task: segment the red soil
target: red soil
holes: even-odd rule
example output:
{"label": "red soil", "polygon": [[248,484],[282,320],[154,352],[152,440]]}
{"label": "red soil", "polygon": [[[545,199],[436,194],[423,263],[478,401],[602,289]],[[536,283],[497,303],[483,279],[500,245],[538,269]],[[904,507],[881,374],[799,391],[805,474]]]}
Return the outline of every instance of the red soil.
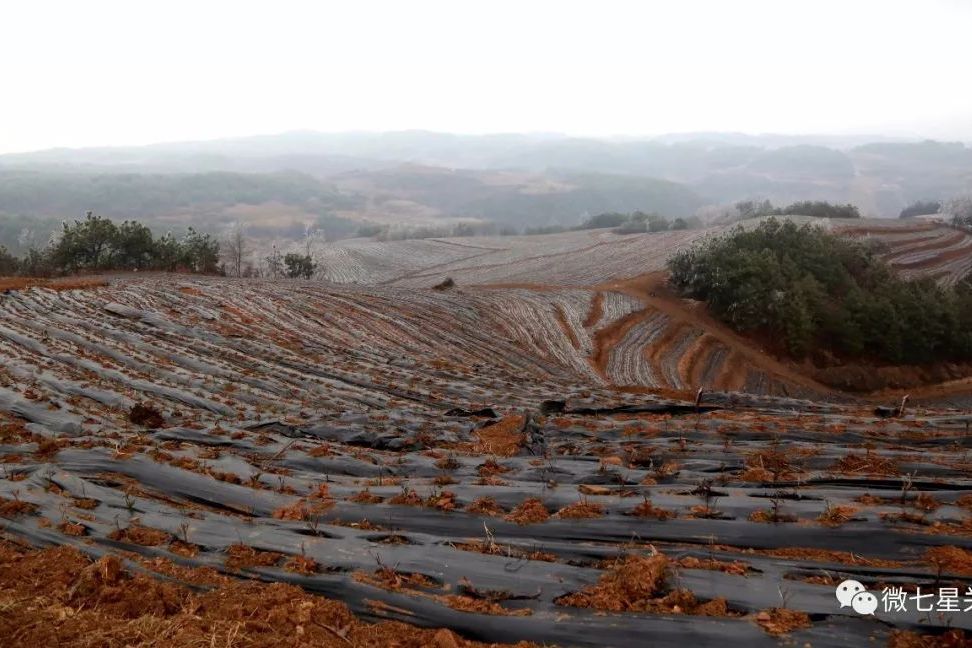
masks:
{"label": "red soil", "polygon": [[631,514],[638,517],[650,518],[663,521],[678,516],[675,511],[654,506],[650,500],[645,498],[643,502],[634,507],[631,511]]}
{"label": "red soil", "polygon": [[494,516],[502,515],[505,512],[502,506],[497,503],[493,497],[483,496],[472,502],[466,509],[467,512],[481,515]]}
{"label": "red soil", "polygon": [[811,624],[810,618],[806,613],[792,609],[775,608],[757,613],[755,620],[760,627],[769,634],[776,636],[783,635],[798,629],[809,628]]}
{"label": "red soil", "polygon": [[564,519],[582,519],[603,517],[605,511],[601,505],[584,500],[580,500],[561,509],[556,513],[557,517]]}
{"label": "red soil", "polygon": [[10,290],[14,291],[25,290],[36,287],[40,287],[55,291],[68,290],[89,289],[106,286],[108,282],[104,279],[92,277],[70,277],[50,279],[23,277],[5,277],[0,279],[0,290]]}
{"label": "red soil", "polygon": [[549,512],[541,500],[537,498],[529,498],[513,509],[504,519],[511,521],[519,525],[524,525],[546,521],[550,516]]}
{"label": "red soil", "polygon": [[[364,623],[356,618],[343,603],[308,594],[297,587],[277,583],[266,584],[215,577],[202,570],[172,569],[170,575],[186,582],[212,585],[212,589],[199,594],[182,585],[157,581],[147,575],[126,573],[117,557],[108,556],[94,563],[72,548],[65,547],[27,551],[0,541],[0,632],[8,648],[35,648],[39,646],[126,648],[146,648],[159,645],[160,638],[169,646],[245,646],[249,648],[345,648],[350,645],[365,648],[395,647],[400,648],[486,648],[486,644],[464,640],[448,630],[421,629],[397,622]],[[165,565],[147,564],[166,572]],[[530,648],[530,644],[520,642],[517,648]]]}
{"label": "red soil", "polygon": [[939,546],[926,550],[925,559],[936,571],[963,576],[972,576],[972,552],[955,546]]}
{"label": "red soil", "polygon": [[688,614],[704,616],[731,616],[723,599],[719,598],[703,603],[698,602],[690,591],[682,589],[668,590],[671,565],[667,556],[659,554],[651,557],[631,556],[619,562],[599,580],[597,584],[560,598],[557,603],[564,606],[583,607],[612,612],[649,612],[675,614]]}
{"label": "red soil", "polygon": [[479,442],[475,450],[481,454],[492,454],[504,457],[514,456],[525,443],[525,437],[522,432],[525,421],[524,415],[509,415],[488,426],[481,428],[476,432]]}
{"label": "red soil", "polygon": [[893,630],[888,641],[888,648],[966,648],[972,644],[972,636],[967,635],[965,631],[960,629],[951,629],[939,635],[921,635],[913,631]]}

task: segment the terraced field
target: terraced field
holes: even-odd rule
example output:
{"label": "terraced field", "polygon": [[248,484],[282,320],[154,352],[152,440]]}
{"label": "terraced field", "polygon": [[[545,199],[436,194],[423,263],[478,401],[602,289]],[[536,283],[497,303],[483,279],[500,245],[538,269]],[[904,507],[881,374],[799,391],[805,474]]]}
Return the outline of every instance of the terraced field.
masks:
{"label": "terraced field", "polygon": [[360,289],[304,283],[162,278],[118,279],[108,288],[57,291],[40,288],[7,294],[0,303],[0,349],[6,361],[3,370],[11,383],[34,382],[33,391],[43,397],[47,391],[76,393],[97,386],[100,405],[128,410],[136,401],[125,390],[147,393],[164,403],[193,407],[206,421],[263,415],[296,416],[310,408],[339,410],[363,406],[381,410],[397,404],[459,401],[521,406],[561,392],[619,385],[692,389],[698,386],[739,389],[771,381],[729,351],[719,340],[675,314],[669,315],[621,290],[486,288],[439,292],[383,287]]}
{"label": "terraced field", "polygon": [[[479,237],[381,242],[365,239],[355,239],[330,246],[325,254],[326,278],[333,282],[423,288],[431,287],[448,277],[463,285],[532,283],[560,286],[586,286],[662,270],[668,257],[675,251],[707,236],[715,236],[727,230],[724,226],[705,229],[642,234],[617,235],[609,230],[576,231],[540,236]],[[946,283],[955,283],[972,270],[972,233],[931,221],[877,219],[833,220],[789,217],[800,222],[814,222],[848,236],[880,240],[889,247],[883,257],[905,277],[929,276]]]}
{"label": "terraced field", "polygon": [[[833,587],[850,577],[879,593],[884,586],[963,587],[972,579],[972,414],[927,404],[889,419],[868,403],[830,392],[777,363],[708,319],[698,306],[668,296],[656,273],[664,255],[648,237],[593,233],[582,246],[573,234],[555,236],[541,252],[523,242],[412,241],[380,266],[369,261],[364,244],[341,248],[349,261],[330,268],[348,281],[335,284],[154,276],[36,287],[0,295],[0,469],[0,645],[38,645],[69,636],[85,613],[115,614],[124,630],[96,645],[145,645],[145,623],[171,622],[200,645],[469,645],[474,641],[572,646],[684,645],[911,645],[919,636],[972,629],[972,614],[892,613],[863,618],[837,604]],[[450,630],[421,633],[402,626],[364,626],[300,592],[342,600],[359,619]],[[41,599],[23,596],[26,564],[60,583]],[[62,547],[56,573],[26,547]],[[120,592],[143,590],[144,606],[119,612]],[[204,625],[237,597],[231,623]],[[250,582],[285,584],[297,589],[239,590]],[[667,243],[682,245],[700,233],[673,232]],[[447,275],[458,281],[449,291],[428,289]]]}
{"label": "terraced field", "polygon": [[848,226],[840,231],[852,236],[874,238],[887,244],[888,250],[884,255],[885,260],[904,277],[917,277],[927,276],[947,284],[953,284],[967,275],[972,268],[972,235],[965,231],[933,222],[920,222],[906,221],[899,223],[871,220],[861,224]]}
{"label": "terraced field", "polygon": [[671,253],[702,237],[722,230],[717,228],[709,230],[686,230],[647,234],[619,235],[607,230],[586,230],[539,236],[478,237],[381,242],[363,239],[340,242],[330,247],[323,261],[327,279],[335,282],[429,288],[449,276],[461,285],[530,283],[563,286],[584,286],[661,270]]}

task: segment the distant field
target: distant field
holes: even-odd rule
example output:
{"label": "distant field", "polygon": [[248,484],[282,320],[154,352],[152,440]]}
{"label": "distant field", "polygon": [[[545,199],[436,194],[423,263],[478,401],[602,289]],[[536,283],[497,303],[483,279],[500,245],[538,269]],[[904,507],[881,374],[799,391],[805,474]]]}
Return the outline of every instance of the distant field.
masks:
{"label": "distant field", "polygon": [[943,283],[952,284],[968,275],[972,267],[972,236],[967,231],[947,226],[937,222],[907,221],[882,221],[871,219],[858,224],[849,224],[839,227],[837,231],[846,235],[864,238],[874,238],[887,244],[889,249],[883,258],[903,277],[931,277]]}
{"label": "distant field", "polygon": [[[323,260],[326,279],[340,283],[406,286],[416,288],[431,287],[449,276],[462,285],[509,283],[548,284],[558,286],[588,286],[662,270],[668,258],[675,252],[706,236],[716,236],[728,229],[725,225],[703,229],[641,234],[618,235],[609,230],[582,230],[547,235],[523,236],[444,238],[382,242],[369,239],[353,239],[335,242],[327,247]],[[853,237],[870,237],[887,243],[890,249],[885,258],[905,277],[930,276],[947,283],[954,283],[972,269],[972,234],[933,222],[892,219],[870,219],[831,221],[796,216],[793,220],[818,224]],[[759,221],[741,222],[744,227]]]}
{"label": "distant field", "polygon": [[685,230],[651,234],[617,235],[608,230],[583,230],[548,235],[430,239],[383,242],[361,239],[336,242],[328,248],[324,261],[327,279],[341,283],[384,284],[414,287],[430,287],[448,276],[461,284],[529,283],[567,286],[587,286],[619,278],[627,278],[662,269],[669,255],[677,249],[715,230]]}

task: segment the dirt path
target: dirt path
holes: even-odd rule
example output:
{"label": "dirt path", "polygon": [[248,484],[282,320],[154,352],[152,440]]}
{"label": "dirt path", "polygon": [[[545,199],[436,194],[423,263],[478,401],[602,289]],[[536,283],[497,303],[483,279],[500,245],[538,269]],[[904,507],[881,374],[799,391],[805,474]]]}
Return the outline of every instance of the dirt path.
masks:
{"label": "dirt path", "polygon": [[934,384],[902,389],[889,389],[881,390],[869,395],[871,399],[883,402],[897,402],[902,396],[907,395],[914,401],[933,401],[939,399],[944,399],[955,396],[972,395],[972,377],[968,377]]}

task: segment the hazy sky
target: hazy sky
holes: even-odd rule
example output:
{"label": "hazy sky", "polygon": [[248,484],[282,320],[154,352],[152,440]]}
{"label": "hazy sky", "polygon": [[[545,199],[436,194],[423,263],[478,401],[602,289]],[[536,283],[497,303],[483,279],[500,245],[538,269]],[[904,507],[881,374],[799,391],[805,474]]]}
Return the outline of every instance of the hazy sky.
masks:
{"label": "hazy sky", "polygon": [[472,133],[550,130],[582,135],[641,134],[703,130],[792,133],[890,133],[972,140],[972,85],[968,80],[972,51],[972,0],[855,0],[571,1],[355,0],[305,2],[181,1],[7,1],[0,7],[0,152],[64,146],[133,144],[310,129],[327,131],[421,129]]}

